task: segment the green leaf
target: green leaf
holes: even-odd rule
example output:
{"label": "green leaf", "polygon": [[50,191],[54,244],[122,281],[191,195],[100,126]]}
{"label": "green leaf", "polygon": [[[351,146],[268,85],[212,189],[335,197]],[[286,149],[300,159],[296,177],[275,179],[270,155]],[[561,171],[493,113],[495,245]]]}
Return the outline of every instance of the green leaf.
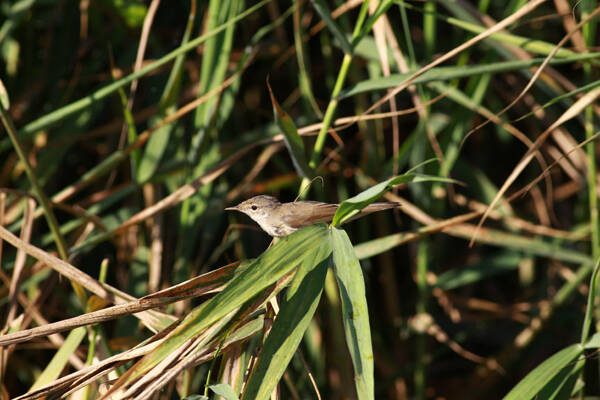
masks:
{"label": "green leaf", "polygon": [[584,362],[575,362],[566,366],[558,372],[554,378],[544,386],[537,397],[540,399],[555,400],[570,399],[572,398],[573,389],[580,375],[581,370],[585,364]]}
{"label": "green leaf", "polygon": [[10,108],[10,102],[8,94],[4,85],[1,79],[0,80],[0,104],[7,110],[11,109]]}
{"label": "green leaf", "polygon": [[67,337],[60,348],[37,379],[29,391],[32,391],[48,384],[58,378],[66,365],[70,356],[75,352],[87,333],[86,327],[80,327],[72,330]]}
{"label": "green leaf", "polygon": [[331,16],[331,12],[328,7],[324,0],[310,0],[313,6],[317,12],[321,17],[325,23],[327,27],[333,35],[338,41],[341,47],[345,54],[352,55],[352,46],[341,29],[333,19]]}
{"label": "green leaf", "polygon": [[300,229],[277,243],[255,260],[243,271],[234,277],[224,290],[207,302],[197,307],[189,313],[179,326],[172,331],[161,346],[146,356],[130,370],[130,375],[125,379],[134,380],[157,364],[188,340],[196,336],[219,321],[289,272],[308,257],[314,258],[316,262],[323,261],[315,257],[315,251],[327,237],[328,231],[326,224],[320,223]]}
{"label": "green leaf", "polygon": [[446,182],[457,183],[457,181],[451,179],[415,173],[410,172],[423,165],[431,160],[421,164],[404,174],[391,178],[372,187],[347,200],[343,201],[338,208],[332,222],[333,227],[339,226],[356,214],[365,207],[372,203],[386,192],[395,186],[402,183],[435,181],[440,182]]}
{"label": "green leaf", "polygon": [[[504,398],[504,400],[527,400],[537,397],[541,390],[549,390],[553,388],[546,385],[552,381],[557,376],[558,376],[563,368],[567,367],[577,359],[583,352],[583,347],[579,344],[574,344],[556,353],[541,364],[532,371],[511,390]],[[554,381],[557,385],[560,383]]]}
{"label": "green leaf", "polygon": [[[535,66],[539,66],[544,60],[543,58],[529,59],[531,60],[508,61],[468,66],[451,66],[437,67],[430,70],[418,77],[413,81],[414,84],[441,81],[446,81],[460,78],[471,77],[475,75],[500,73],[525,69]],[[343,99],[361,93],[378,90],[383,90],[397,87],[403,83],[409,77],[414,74],[415,70],[404,74],[394,74],[384,77],[362,80],[358,83],[347,88],[339,95],[339,99]],[[550,61],[550,65],[556,65],[592,59],[600,57],[600,53],[588,53],[580,55],[572,56],[562,59],[555,58]]]}
{"label": "green leaf", "polygon": [[[198,82],[199,96],[218,89],[224,82],[227,71],[229,67],[236,24],[231,24],[225,30],[206,41],[203,53],[202,64],[200,72],[200,81]],[[216,138],[217,134],[216,125],[217,121],[226,119],[230,116],[221,113],[232,110],[228,108],[223,108],[218,105],[223,96],[215,96],[205,101],[196,108],[194,123],[195,132],[192,138],[190,149],[188,153],[188,160],[192,165],[197,163],[201,157],[204,146],[209,136]],[[209,30],[234,20],[239,10],[243,9],[243,1],[239,0],[222,1],[218,0],[210,0],[206,25]]]}
{"label": "green leaf", "polygon": [[299,175],[306,178],[312,178],[314,173],[307,163],[305,150],[303,141],[298,132],[295,124],[289,115],[281,108],[276,99],[271,88],[269,81],[267,79],[267,84],[273,107],[274,118],[277,125],[283,134],[285,143],[294,165]]}
{"label": "green leaf", "polygon": [[[171,131],[173,127],[173,124],[166,124],[152,133],[145,147],[136,172],[136,181],[139,183],[144,183],[151,179],[160,164],[163,155],[169,142]],[[155,122],[159,122],[155,118]]]}
{"label": "green leaf", "polygon": [[[143,156],[137,166],[136,177],[137,183],[143,183],[151,179],[160,165],[160,161],[167,148],[175,123],[171,123],[164,125],[153,132],[144,150]],[[179,94],[186,56],[186,53],[181,53],[176,58],[171,69],[167,82],[163,90],[156,114],[150,121],[149,126],[155,125],[176,111],[177,99]],[[194,25],[195,18],[189,18],[179,47],[186,45],[189,41]],[[207,40],[207,46],[214,38],[214,37]],[[209,29],[213,29],[212,25]]]}
{"label": "green leaf", "polygon": [[596,332],[585,344],[584,348],[587,349],[593,349],[600,348],[600,332]]}
{"label": "green leaf", "polygon": [[[330,240],[324,240],[313,257],[306,258],[298,270],[282,304],[271,330],[266,339],[255,369],[250,378],[242,399],[268,399],[283,374],[296,350],[311,320],[318,305],[323,288],[328,267],[330,263],[331,244]],[[323,260],[317,264],[315,260]]]}
{"label": "green leaf", "polygon": [[218,384],[214,384],[209,386],[210,389],[216,394],[226,399],[227,400],[238,400],[239,398],[237,394],[233,388],[229,385],[225,383],[220,383]]}
{"label": "green leaf", "polygon": [[128,0],[114,0],[113,4],[118,13],[123,19],[130,28],[134,28],[141,27],[143,23],[145,16],[147,12],[147,8],[145,4],[139,2]]}
{"label": "green leaf", "polygon": [[374,399],[374,378],[373,355],[368,310],[366,299],[364,280],[360,264],[355,254],[354,249],[345,231],[341,229],[331,228],[331,232],[334,270],[337,281],[342,303],[342,314],[347,343],[354,367],[356,388],[359,399]]}
{"label": "green leaf", "polygon": [[360,30],[353,39],[352,44],[352,48],[355,49],[357,44],[370,32],[373,26],[381,16],[385,14],[387,11],[394,3],[392,0],[384,0],[380,2],[376,9],[369,17],[364,24]]}
{"label": "green leaf", "polygon": [[582,330],[581,343],[586,344],[593,318],[593,311],[596,307],[596,303],[595,298],[597,294],[598,288],[598,278],[600,270],[600,258],[596,263],[592,275],[590,282],[590,290],[588,295],[588,299],[586,309]]}

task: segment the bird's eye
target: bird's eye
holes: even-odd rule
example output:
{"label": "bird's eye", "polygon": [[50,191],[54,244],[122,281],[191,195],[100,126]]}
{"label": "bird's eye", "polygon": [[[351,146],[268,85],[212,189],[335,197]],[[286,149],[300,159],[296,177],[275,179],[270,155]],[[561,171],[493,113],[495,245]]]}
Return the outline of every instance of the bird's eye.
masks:
{"label": "bird's eye", "polygon": [[252,205],[251,208],[253,210],[257,210],[258,207],[256,205]]}

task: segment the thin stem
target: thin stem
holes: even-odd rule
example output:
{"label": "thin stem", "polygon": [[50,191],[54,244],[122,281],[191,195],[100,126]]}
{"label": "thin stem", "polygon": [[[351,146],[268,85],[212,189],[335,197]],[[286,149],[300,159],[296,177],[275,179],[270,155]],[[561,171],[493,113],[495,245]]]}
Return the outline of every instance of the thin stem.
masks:
{"label": "thin stem", "polygon": [[[595,149],[596,141],[592,141],[586,145],[586,151],[588,158],[588,169],[587,174],[589,209],[590,216],[591,242],[592,257],[596,260],[600,257],[600,227],[599,223],[596,175],[597,174]],[[594,114],[593,107],[588,107],[585,111],[586,121],[585,125],[586,139],[590,139],[594,134]]]}
{"label": "thin stem", "polygon": [[[418,291],[418,295],[416,307],[416,315],[420,316],[427,312],[427,290],[428,292],[426,277],[427,273],[428,255],[428,244],[426,240],[422,240],[418,244],[417,268],[416,275],[416,280]],[[425,399],[426,379],[426,332],[418,332],[416,338],[416,365],[414,374],[415,396],[416,399]]]}
{"label": "thin stem", "polygon": [[[39,203],[44,211],[47,222],[55,241],[60,256],[65,262],[68,258],[68,253],[66,243],[60,231],[59,225],[54,214],[49,200],[42,188],[32,168],[16,133],[17,132],[13,122],[4,105],[0,103],[0,117],[8,135],[23,166]],[[88,298],[87,297],[83,288],[78,283],[71,281],[73,287],[84,309]]]}
{"label": "thin stem", "polygon": [[[322,153],[328,131],[332,123],[338,104],[338,97],[344,85],[352,59],[352,54],[345,54],[341,66],[323,119],[323,123],[317,137],[309,163],[310,168],[316,168]],[[361,33],[362,28],[366,19],[369,0],[364,2],[359,14],[352,36],[352,43],[355,43]],[[300,186],[300,190],[303,190],[309,182],[309,178],[304,177]]]}
{"label": "thin stem", "polygon": [[317,137],[309,164],[310,168],[316,168],[318,160],[321,156],[328,130],[331,125],[338,103],[337,97],[340,93],[342,89],[353,57],[347,53],[344,57],[331,97],[331,101],[329,103],[324,116],[323,123]]}

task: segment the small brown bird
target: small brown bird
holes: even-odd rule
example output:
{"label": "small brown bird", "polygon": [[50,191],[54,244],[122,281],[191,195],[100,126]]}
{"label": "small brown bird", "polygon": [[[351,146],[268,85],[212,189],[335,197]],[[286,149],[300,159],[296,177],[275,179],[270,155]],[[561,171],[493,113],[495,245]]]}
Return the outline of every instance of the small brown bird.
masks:
{"label": "small brown bird", "polygon": [[[277,198],[266,195],[260,195],[251,198],[233,207],[224,208],[227,210],[232,210],[239,211],[247,215],[260,225],[263,230],[273,237],[283,237],[292,233],[301,228],[320,222],[331,222],[336,211],[339,205],[313,201],[299,201],[287,203],[281,203]],[[373,203],[351,218],[350,221],[370,213],[397,207],[401,204],[393,202],[380,202],[378,203]]]}

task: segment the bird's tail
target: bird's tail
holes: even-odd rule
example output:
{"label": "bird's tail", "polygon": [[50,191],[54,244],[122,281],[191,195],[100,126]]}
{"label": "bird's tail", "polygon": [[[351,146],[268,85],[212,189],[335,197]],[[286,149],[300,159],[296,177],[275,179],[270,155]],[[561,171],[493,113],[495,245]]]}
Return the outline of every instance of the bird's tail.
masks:
{"label": "bird's tail", "polygon": [[363,209],[358,213],[346,221],[348,222],[352,221],[356,219],[371,213],[389,209],[400,207],[400,203],[396,202],[377,202],[371,204]]}
{"label": "bird's tail", "polygon": [[368,214],[369,213],[400,207],[400,203],[396,202],[377,202],[371,204],[363,209],[360,213]]}

